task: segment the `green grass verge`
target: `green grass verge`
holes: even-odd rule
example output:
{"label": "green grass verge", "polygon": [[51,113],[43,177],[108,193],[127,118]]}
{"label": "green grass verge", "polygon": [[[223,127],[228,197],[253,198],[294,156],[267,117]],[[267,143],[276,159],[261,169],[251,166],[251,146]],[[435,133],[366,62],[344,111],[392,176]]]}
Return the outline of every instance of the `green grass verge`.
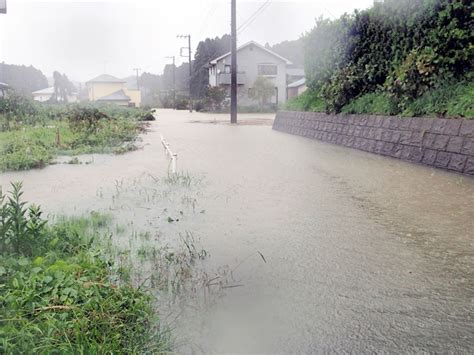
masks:
{"label": "green grass verge", "polygon": [[301,111],[322,112],[326,112],[326,105],[324,101],[319,94],[309,90],[308,90],[299,96],[291,99],[285,105],[284,109],[290,111]]}
{"label": "green grass verge", "polygon": [[[363,95],[342,108],[342,113],[347,114],[360,114],[395,115],[410,117],[424,117],[428,116],[435,117],[461,118],[474,119],[474,83],[467,81],[462,81],[457,83],[448,83],[435,89],[430,90],[422,96],[410,102],[404,110],[400,110],[390,96],[384,92],[370,93]],[[286,110],[301,111],[325,112],[326,108],[323,100],[317,94],[307,91],[299,97],[289,100],[285,108]]]}
{"label": "green grass verge", "polygon": [[153,309],[151,296],[144,291],[136,288],[122,279],[119,272],[114,271],[114,262],[106,251],[100,231],[108,222],[109,217],[97,213],[81,218],[61,218],[52,226],[43,221],[39,208],[32,206],[28,208],[22,200],[21,184],[13,185],[8,201],[0,194],[0,353],[7,354],[29,353],[54,354],[158,353],[170,350],[169,334],[161,330]]}

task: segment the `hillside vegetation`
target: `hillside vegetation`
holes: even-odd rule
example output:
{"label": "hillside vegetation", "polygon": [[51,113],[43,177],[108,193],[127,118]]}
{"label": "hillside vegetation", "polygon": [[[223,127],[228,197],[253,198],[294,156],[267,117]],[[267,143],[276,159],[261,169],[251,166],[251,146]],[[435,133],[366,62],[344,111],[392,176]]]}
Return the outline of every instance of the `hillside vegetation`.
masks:
{"label": "hillside vegetation", "polygon": [[305,68],[309,91],[302,96],[290,102],[287,108],[304,110],[323,111],[330,113],[371,113],[413,116],[433,115],[455,117],[474,117],[474,97],[473,74],[474,52],[474,21],[472,0],[386,0],[381,4],[377,4],[370,9],[347,14],[336,20],[318,19],[316,27],[305,36]]}

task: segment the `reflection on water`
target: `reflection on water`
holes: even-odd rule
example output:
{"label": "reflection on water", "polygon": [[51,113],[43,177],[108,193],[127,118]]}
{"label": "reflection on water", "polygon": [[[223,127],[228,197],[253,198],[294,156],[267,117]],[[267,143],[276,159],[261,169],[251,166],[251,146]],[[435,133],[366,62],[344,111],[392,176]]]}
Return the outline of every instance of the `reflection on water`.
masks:
{"label": "reflection on water", "polygon": [[[272,131],[268,125],[249,124],[236,127],[217,123],[226,117],[161,110],[151,132],[144,136],[144,149],[121,156],[95,156],[91,165],[56,165],[43,170],[0,175],[0,185],[12,180],[24,180],[26,198],[42,204],[44,209],[52,213],[76,213],[96,209],[112,211],[118,221],[157,232],[171,240],[186,230],[195,232],[204,248],[210,252],[209,269],[238,266],[233,277],[242,286],[226,290],[226,295],[211,307],[186,308],[176,324],[179,341],[178,351],[255,352],[441,352],[468,353],[473,351],[474,277],[474,179]],[[162,181],[168,165],[160,144],[161,132],[179,155],[178,167],[201,180],[191,189],[168,190]],[[248,115],[248,122],[264,122],[267,117]],[[169,224],[168,217],[180,221]]]}

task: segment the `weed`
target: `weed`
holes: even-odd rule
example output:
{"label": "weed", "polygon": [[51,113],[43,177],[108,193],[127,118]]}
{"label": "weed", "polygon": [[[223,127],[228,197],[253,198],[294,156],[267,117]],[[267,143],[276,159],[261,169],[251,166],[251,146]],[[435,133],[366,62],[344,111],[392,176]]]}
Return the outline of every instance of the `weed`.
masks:
{"label": "weed", "polygon": [[150,295],[130,285],[130,266],[128,262],[128,255],[124,255],[123,263],[113,267],[115,263],[101,247],[99,230],[107,225],[111,217],[95,212],[84,218],[59,218],[55,225],[49,225],[41,217],[40,207],[28,206],[22,199],[21,183],[15,183],[7,197],[0,192],[0,241],[1,245],[0,266],[0,353],[8,354],[23,353],[156,353],[168,351],[170,347],[168,332],[160,328]]}

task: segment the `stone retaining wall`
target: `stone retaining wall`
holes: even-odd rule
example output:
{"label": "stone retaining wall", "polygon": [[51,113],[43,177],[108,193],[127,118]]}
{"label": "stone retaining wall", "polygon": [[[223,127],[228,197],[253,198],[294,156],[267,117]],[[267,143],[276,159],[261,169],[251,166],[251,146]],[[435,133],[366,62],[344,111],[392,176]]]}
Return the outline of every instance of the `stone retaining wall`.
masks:
{"label": "stone retaining wall", "polygon": [[273,125],[274,130],[302,136],[399,159],[454,171],[465,174],[474,176],[474,120],[390,117],[366,115],[328,115],[320,113],[304,112],[283,112],[278,113]]}

